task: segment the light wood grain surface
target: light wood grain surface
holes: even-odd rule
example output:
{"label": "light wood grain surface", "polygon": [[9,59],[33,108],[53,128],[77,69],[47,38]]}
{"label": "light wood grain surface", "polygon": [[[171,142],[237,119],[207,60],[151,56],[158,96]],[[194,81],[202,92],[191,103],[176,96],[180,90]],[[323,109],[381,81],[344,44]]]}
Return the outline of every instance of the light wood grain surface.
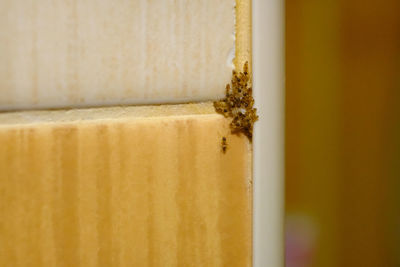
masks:
{"label": "light wood grain surface", "polygon": [[[171,108],[169,112],[155,116],[146,116],[146,112],[155,114],[153,107],[140,107],[142,111],[135,115],[135,108],[119,111],[103,109],[102,116],[92,118],[93,110],[74,110],[75,116],[63,111],[53,111],[56,122],[47,119],[46,115],[42,116],[36,115],[36,121],[23,121],[34,113],[20,113],[0,125],[0,266],[229,266],[251,266],[251,191],[251,151],[247,138],[230,134],[228,123],[221,115],[213,113],[211,104],[193,105],[188,109],[183,105]],[[226,154],[221,151],[221,136],[227,136],[228,146]]]}
{"label": "light wood grain surface", "polygon": [[235,54],[235,0],[229,0],[153,0],[110,1],[90,0],[81,1],[75,0],[51,1],[0,0],[0,109],[13,109],[91,106],[121,104],[139,104],[198,101],[215,99],[223,96],[225,84],[229,81]]}
{"label": "light wood grain surface", "polygon": [[[227,120],[215,113],[211,102],[199,104],[122,107],[0,113],[0,266],[251,266],[252,250],[252,146],[245,137],[230,134]],[[4,60],[0,61],[0,110],[148,103],[199,101],[222,97],[234,64],[239,69],[251,56],[251,6],[249,0],[236,0],[236,32],[234,0],[203,1],[57,1],[16,1],[0,0],[0,54]],[[221,147],[222,136],[227,136],[228,148],[225,155]]]}

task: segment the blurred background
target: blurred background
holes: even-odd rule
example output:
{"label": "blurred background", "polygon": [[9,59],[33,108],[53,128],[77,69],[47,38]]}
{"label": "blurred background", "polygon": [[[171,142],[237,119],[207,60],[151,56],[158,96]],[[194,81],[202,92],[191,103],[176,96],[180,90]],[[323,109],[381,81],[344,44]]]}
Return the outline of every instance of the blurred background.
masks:
{"label": "blurred background", "polygon": [[400,0],[371,1],[361,0],[286,0],[286,170],[286,266],[291,267],[313,266],[322,267],[338,266],[365,267],[371,266],[382,267],[400,266]]}

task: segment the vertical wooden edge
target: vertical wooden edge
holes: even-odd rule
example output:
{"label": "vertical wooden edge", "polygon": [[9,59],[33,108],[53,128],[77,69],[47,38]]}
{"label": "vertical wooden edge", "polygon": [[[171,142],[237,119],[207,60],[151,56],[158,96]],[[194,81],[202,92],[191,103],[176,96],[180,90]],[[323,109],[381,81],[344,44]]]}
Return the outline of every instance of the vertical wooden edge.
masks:
{"label": "vertical wooden edge", "polygon": [[242,70],[244,64],[247,60],[249,63],[249,68],[251,73],[252,67],[252,14],[251,4],[252,0],[236,0],[236,26],[235,52],[235,56],[234,65],[237,70]]}
{"label": "vertical wooden edge", "polygon": [[[235,27],[236,31],[235,46],[235,56],[234,63],[236,71],[241,71],[246,61],[249,63],[249,70],[252,74],[252,0],[236,0],[236,23]],[[253,177],[253,146],[252,142],[248,142],[247,158],[248,168],[247,179],[249,183],[249,206],[250,218],[254,217]],[[249,236],[249,248],[250,254],[248,266],[253,266],[254,248],[253,244],[254,236],[253,220],[252,218],[248,228]]]}
{"label": "vertical wooden edge", "polygon": [[253,151],[253,147],[251,142],[248,142],[248,158],[247,156],[248,162],[248,176],[247,174],[249,185],[249,206],[251,222],[249,225],[249,231],[250,235],[249,239],[250,239],[249,243],[250,249],[249,266],[253,266],[254,250],[254,226],[253,228],[254,222],[253,223],[254,213],[254,190],[253,185],[254,187],[254,181],[253,183],[254,177],[253,166],[254,162],[253,158],[254,156]]}

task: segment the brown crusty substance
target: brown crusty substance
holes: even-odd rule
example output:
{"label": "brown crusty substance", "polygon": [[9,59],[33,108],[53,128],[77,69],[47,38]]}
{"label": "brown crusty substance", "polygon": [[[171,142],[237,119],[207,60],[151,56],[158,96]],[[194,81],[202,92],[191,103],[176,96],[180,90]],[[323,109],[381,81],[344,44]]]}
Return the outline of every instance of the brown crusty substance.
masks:
{"label": "brown crusty substance", "polygon": [[256,112],[256,108],[254,108],[254,100],[252,94],[251,80],[248,69],[248,62],[246,62],[243,68],[243,72],[239,72],[233,71],[231,82],[231,84],[227,84],[226,89],[226,97],[219,101],[213,102],[217,112],[228,118],[233,118],[230,124],[231,132],[235,134],[242,133],[246,135],[251,142],[253,134],[253,125],[258,119]]}

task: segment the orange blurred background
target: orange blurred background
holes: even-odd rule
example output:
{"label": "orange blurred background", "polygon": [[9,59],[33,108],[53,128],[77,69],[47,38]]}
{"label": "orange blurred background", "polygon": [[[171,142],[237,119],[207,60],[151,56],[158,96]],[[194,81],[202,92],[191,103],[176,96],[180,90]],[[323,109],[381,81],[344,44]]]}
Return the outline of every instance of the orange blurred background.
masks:
{"label": "orange blurred background", "polygon": [[336,267],[400,266],[400,0],[375,1],[355,0],[286,0],[286,192],[286,266],[291,267],[303,266]]}

